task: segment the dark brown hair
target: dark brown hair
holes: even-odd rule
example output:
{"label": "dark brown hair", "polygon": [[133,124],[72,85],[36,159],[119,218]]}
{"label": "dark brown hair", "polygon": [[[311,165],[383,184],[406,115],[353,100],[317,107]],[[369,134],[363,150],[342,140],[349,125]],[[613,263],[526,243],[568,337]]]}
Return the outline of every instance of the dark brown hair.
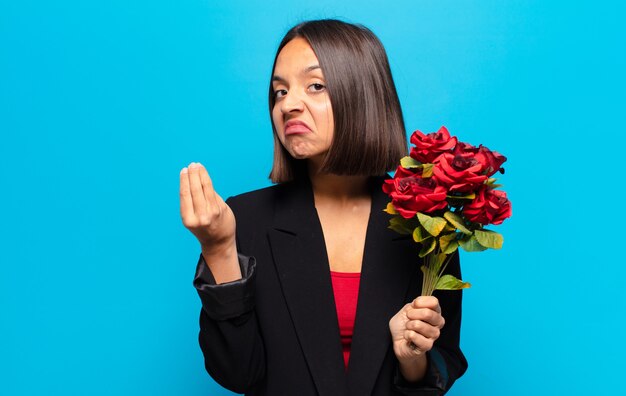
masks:
{"label": "dark brown hair", "polygon": [[[337,20],[326,19],[303,22],[290,29],[283,38],[277,50],[272,69],[273,74],[279,53],[286,44],[297,37],[305,38],[316,55],[324,75],[334,117],[334,135],[331,145],[319,172],[343,175],[381,175],[396,168],[401,157],[407,155],[407,143],[402,112],[385,50],[378,38],[366,27]],[[275,127],[272,122],[274,134],[274,163],[269,177],[275,183],[288,181],[301,177],[306,168],[304,160],[296,160],[287,152],[278,139]],[[270,80],[269,95],[270,119],[275,102],[272,85]]]}

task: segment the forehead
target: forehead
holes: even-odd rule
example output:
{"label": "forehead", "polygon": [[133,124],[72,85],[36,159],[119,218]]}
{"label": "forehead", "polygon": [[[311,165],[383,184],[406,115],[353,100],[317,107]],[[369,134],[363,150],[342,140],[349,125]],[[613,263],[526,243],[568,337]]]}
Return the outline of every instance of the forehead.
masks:
{"label": "forehead", "polygon": [[298,37],[290,41],[282,48],[277,57],[274,74],[280,75],[292,72],[301,72],[308,68],[319,64],[316,55],[306,39]]}

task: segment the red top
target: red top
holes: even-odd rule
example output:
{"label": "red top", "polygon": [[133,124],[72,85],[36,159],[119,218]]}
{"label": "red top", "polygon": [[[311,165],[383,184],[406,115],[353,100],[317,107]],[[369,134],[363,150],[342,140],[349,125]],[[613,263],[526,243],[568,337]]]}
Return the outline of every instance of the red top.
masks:
{"label": "red top", "polygon": [[331,271],[331,277],[334,294],[343,353],[345,367],[348,367],[352,338],[354,330],[354,326],[357,304],[360,279],[360,273],[346,272],[339,272]]}

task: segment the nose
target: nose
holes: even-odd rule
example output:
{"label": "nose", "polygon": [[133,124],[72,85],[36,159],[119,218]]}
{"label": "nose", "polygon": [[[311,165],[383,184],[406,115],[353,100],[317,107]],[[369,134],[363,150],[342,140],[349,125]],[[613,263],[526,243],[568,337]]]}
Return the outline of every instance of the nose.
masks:
{"label": "nose", "polygon": [[281,112],[285,114],[293,112],[299,112],[304,110],[304,104],[302,99],[295,90],[291,90],[286,93],[281,102]]}

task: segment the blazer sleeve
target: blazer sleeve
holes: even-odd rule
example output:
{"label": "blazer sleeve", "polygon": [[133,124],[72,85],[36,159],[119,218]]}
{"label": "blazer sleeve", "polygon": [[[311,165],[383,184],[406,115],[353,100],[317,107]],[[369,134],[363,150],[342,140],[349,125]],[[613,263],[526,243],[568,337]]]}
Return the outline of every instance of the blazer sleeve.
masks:
{"label": "blazer sleeve", "polygon": [[[411,396],[435,396],[444,395],[452,386],[455,381],[464,374],[467,368],[467,362],[460,348],[460,338],[462,295],[462,291],[436,291],[435,295],[439,300],[443,316],[446,322],[442,330],[439,338],[435,343],[431,351],[427,352],[428,366],[425,378],[418,383],[408,383],[402,376],[397,367],[394,378],[394,389],[404,395]],[[458,250],[452,258],[445,272],[461,279],[459,256]]]}
{"label": "blazer sleeve", "polygon": [[[217,285],[202,255],[200,255],[193,283],[201,300],[199,343],[204,356],[206,370],[216,382],[225,388],[238,393],[244,393],[253,389],[265,376],[265,352],[255,309],[256,258],[237,253],[242,275],[242,279]],[[237,248],[240,253],[239,235],[237,235]]]}

